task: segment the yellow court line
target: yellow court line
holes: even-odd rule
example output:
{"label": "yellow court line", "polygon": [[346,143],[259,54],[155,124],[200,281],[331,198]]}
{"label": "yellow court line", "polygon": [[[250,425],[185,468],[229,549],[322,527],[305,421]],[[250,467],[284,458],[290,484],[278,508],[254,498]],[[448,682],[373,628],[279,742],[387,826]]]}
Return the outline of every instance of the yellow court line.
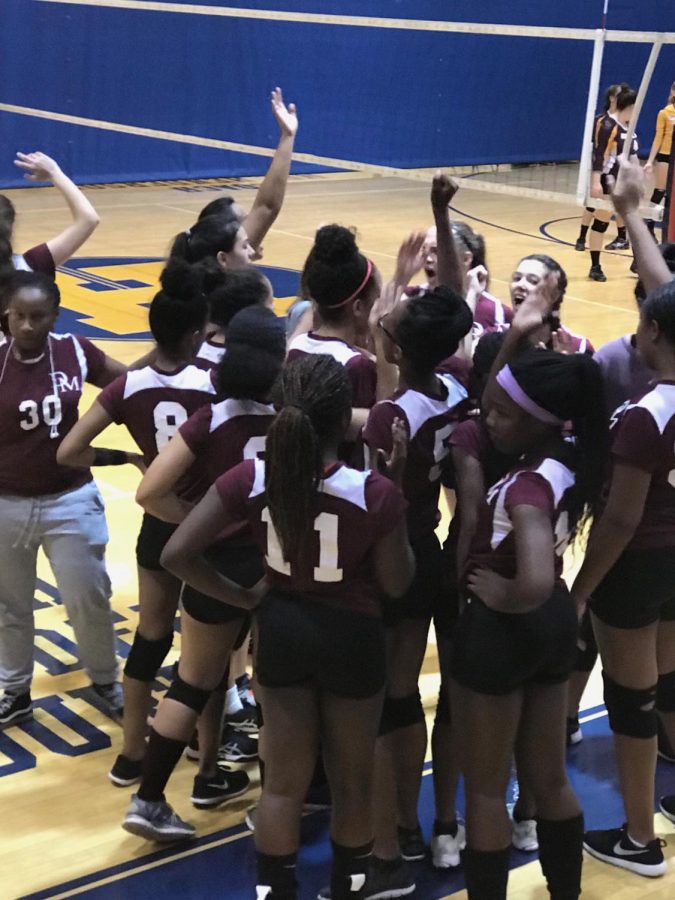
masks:
{"label": "yellow court line", "polygon": [[[36,2],[133,10],[237,18],[329,25],[403,30],[481,34],[510,37],[523,37],[594,41],[596,36],[596,30],[587,28],[566,28],[480,23],[387,18],[323,14],[277,10],[256,10],[225,6],[219,7],[194,4],[159,2],[147,2],[143,0],[36,0]],[[656,32],[622,31],[606,31],[606,40],[642,43],[654,43],[658,36]],[[675,34],[666,33],[664,43],[675,43]]]}

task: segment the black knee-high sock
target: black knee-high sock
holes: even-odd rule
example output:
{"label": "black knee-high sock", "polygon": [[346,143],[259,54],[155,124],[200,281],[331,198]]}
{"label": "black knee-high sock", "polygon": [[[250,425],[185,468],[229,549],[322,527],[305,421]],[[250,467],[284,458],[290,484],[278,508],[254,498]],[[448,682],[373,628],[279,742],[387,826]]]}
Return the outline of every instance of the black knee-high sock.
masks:
{"label": "black knee-high sock", "polygon": [[577,900],[581,892],[582,848],[584,828],[583,814],[573,818],[559,821],[546,820],[541,818],[537,818],[537,829],[540,865],[546,878],[550,896],[555,900]]}
{"label": "black knee-high sock", "polygon": [[591,250],[590,252],[591,258],[591,262],[593,267],[600,267],[600,252],[602,251],[596,250]]}
{"label": "black knee-high sock", "polygon": [[587,225],[583,225],[583,223],[580,227],[580,230],[578,239],[579,241],[583,240],[585,241],[589,228],[589,226]]}
{"label": "black knee-high sock", "polygon": [[138,791],[138,798],[147,801],[158,801],[163,799],[164,789],[188,742],[179,741],[163,736],[151,729],[148,745],[143,764],[143,775],[141,784]]}
{"label": "black knee-high sock", "polygon": [[467,847],[464,858],[466,882],[469,900],[506,900],[510,852],[510,848],[496,851],[477,851]]}
{"label": "black knee-high sock", "polygon": [[661,189],[654,189],[651,197],[649,201],[655,204],[659,204],[665,195],[666,191]]}
{"label": "black knee-high sock", "polygon": [[295,877],[297,857],[296,853],[280,856],[269,855],[257,852],[256,856],[257,866],[257,888],[271,887],[271,892],[266,895],[269,900],[297,900],[297,882]]}
{"label": "black knee-high sock", "polygon": [[627,239],[626,226],[617,226],[617,236],[619,240],[624,241]]}
{"label": "black knee-high sock", "polygon": [[357,847],[348,847],[332,842],[333,860],[331,875],[331,900],[361,900],[365,896],[366,878],[372,852],[373,842]]}

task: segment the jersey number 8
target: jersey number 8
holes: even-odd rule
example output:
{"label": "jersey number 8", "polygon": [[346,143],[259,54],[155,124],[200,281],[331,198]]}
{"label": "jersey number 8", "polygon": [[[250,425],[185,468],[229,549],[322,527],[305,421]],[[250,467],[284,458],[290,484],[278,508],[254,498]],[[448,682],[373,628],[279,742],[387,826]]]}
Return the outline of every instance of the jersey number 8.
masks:
{"label": "jersey number 8", "polygon": [[162,401],[156,405],[153,413],[153,417],[155,428],[155,441],[158,452],[162,450],[169,442],[179,429],[188,419],[188,414],[184,407],[178,403],[173,401]]}

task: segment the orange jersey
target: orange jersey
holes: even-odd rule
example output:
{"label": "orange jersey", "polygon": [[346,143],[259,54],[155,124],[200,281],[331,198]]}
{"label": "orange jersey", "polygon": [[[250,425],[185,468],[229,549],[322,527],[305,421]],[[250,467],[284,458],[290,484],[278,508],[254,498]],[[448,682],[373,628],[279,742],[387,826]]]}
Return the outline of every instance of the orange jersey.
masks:
{"label": "orange jersey", "polygon": [[675,104],[669,104],[658,112],[656,123],[656,130],[655,139],[660,141],[657,153],[662,154],[670,155],[673,137],[673,131],[675,127]]}

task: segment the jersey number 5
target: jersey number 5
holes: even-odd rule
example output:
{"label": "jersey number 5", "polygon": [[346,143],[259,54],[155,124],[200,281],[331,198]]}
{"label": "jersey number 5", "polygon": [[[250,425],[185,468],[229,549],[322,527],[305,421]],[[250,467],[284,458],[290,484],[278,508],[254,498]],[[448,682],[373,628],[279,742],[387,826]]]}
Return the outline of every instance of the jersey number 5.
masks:
{"label": "jersey number 5", "polygon": [[[320,548],[319,563],[313,570],[313,580],[319,583],[332,583],[341,582],[343,575],[343,570],[338,565],[338,515],[321,512],[314,521],[314,529],[319,535],[319,544]],[[276,571],[287,576],[291,576],[291,565],[284,560],[281,545],[272,521],[269,508],[265,507],[262,513],[262,521],[267,524],[267,545],[266,560],[269,566]]]}

